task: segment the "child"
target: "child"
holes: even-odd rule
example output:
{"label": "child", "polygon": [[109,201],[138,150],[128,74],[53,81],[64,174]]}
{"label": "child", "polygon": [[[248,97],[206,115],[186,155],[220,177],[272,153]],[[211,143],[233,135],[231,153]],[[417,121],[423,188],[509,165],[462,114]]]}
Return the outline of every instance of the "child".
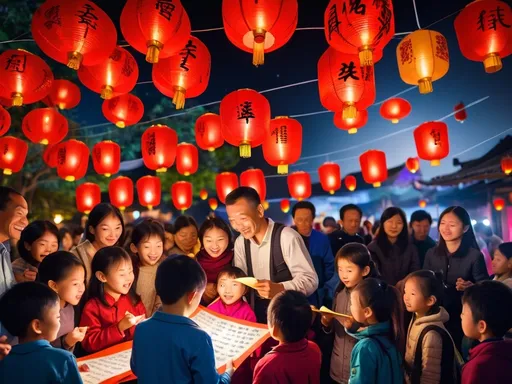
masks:
{"label": "child", "polygon": [[507,242],[499,245],[494,253],[494,257],[492,261],[492,271],[494,274],[494,280],[500,281],[505,284],[510,288],[512,288],[512,242]]}
{"label": "child", "polygon": [[268,324],[271,336],[280,343],[261,359],[255,367],[253,384],[284,383],[301,383],[320,384],[321,353],[317,345],[305,338],[312,321],[312,311],[306,296],[300,292],[288,290],[277,294],[272,300],[268,308]]}
{"label": "child", "polygon": [[134,335],[135,325],[145,319],[145,309],[142,302],[135,292],[133,284],[134,276],[131,258],[122,248],[115,246],[109,246],[100,249],[93,258],[91,266],[92,274],[87,293],[87,300],[81,317],[80,326],[89,328],[82,342],[83,349],[90,353],[96,352],[122,342],[132,340]]}
{"label": "child", "polygon": [[57,227],[49,221],[37,220],[29,224],[22,232],[19,240],[17,244],[18,251],[20,258],[16,259],[12,264],[14,275],[17,282],[31,281],[35,281],[38,271],[38,267],[42,260],[51,253],[57,251],[59,246],[59,233]]}
{"label": "child", "polygon": [[59,328],[59,316],[60,308],[58,295],[48,287],[42,284],[34,282],[25,282],[14,286],[0,298],[0,321],[12,335],[17,336],[19,340],[19,344],[12,347],[9,353],[0,362],[0,383],[39,383],[43,384],[64,383],[76,384],[82,382],[74,356],[70,352],[52,347],[49,342],[56,339]]}
{"label": "child", "polygon": [[476,384],[480,383],[491,384],[498,384],[510,382],[510,373],[512,369],[512,340],[502,340],[508,329],[512,328],[512,290],[502,283],[494,281],[484,281],[469,287],[465,290],[462,300],[463,306],[461,317],[464,335],[469,338],[481,342],[477,346],[470,350],[469,360],[462,369],[462,384]]}
{"label": "child", "polygon": [[158,222],[152,219],[147,219],[138,224],[133,230],[131,238],[130,250],[134,255],[133,261],[136,283],[136,293],[140,296],[146,310],[147,317],[150,317],[160,307],[161,303],[159,298],[156,293],[155,284],[156,272],[164,251],[164,245],[165,239],[163,226]]}
{"label": "child", "polygon": [[75,327],[74,314],[75,316],[74,306],[78,305],[85,291],[85,268],[79,259],[69,252],[63,251],[59,251],[46,256],[39,266],[39,282],[49,286],[54,291],[59,295],[60,313],[60,328],[55,341],[51,343],[54,347],[61,348],[73,351],[75,344],[82,341],[85,335],[87,327]]}
{"label": "child", "polygon": [[163,303],[160,311],[155,312],[151,318],[138,325],[133,344],[131,363],[131,368],[137,377],[140,384],[149,383],[229,383],[232,372],[231,363],[224,375],[219,375],[215,368],[214,352],[210,336],[200,329],[196,323],[188,318],[197,308],[206,285],[206,276],[200,265],[192,258],[183,255],[179,255],[163,261],[158,268],[155,283],[157,292]]}

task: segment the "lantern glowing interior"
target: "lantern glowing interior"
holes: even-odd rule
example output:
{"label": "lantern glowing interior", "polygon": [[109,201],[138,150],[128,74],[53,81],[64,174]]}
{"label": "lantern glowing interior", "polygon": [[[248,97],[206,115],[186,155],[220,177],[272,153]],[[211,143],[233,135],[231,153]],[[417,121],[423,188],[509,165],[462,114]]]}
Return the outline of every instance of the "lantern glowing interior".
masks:
{"label": "lantern glowing interior", "polygon": [[0,137],[0,148],[3,148],[0,152],[0,169],[3,169],[3,175],[10,175],[13,173],[19,172],[23,167],[28,151],[28,144],[24,141],[15,137],[9,136]]}
{"label": "lantern glowing interior", "polygon": [[77,210],[82,213],[89,214],[94,207],[101,202],[101,190],[98,184],[87,182],[80,185],[76,188],[76,202]]}
{"label": "lantern glowing interior", "polygon": [[199,195],[200,199],[202,200],[206,200],[208,197],[208,191],[204,188],[200,190]]}
{"label": "lantern glowing interior", "polygon": [[224,138],[221,131],[221,120],[219,115],[212,113],[205,113],[196,120],[195,127],[195,137],[196,143],[199,148],[212,152],[216,149],[220,147],[224,144]]}
{"label": "lantern glowing interior", "polygon": [[266,162],[272,166],[277,167],[277,174],[287,174],[289,165],[298,161],[301,155],[302,143],[302,126],[297,120],[284,116],[279,116],[270,121],[270,130],[265,134],[265,138],[263,142],[263,155]]}
{"label": "lantern glowing interior", "polygon": [[420,209],[421,208],[425,208],[427,205],[427,201],[423,199],[421,199],[418,204],[419,204]]}
{"label": "lantern glowing interior", "polygon": [[343,119],[343,112],[334,112],[334,123],[336,127],[346,131],[350,134],[354,134],[358,132],[358,128],[359,129],[366,125],[368,121],[368,114],[367,110],[357,110],[355,118],[351,118]]}
{"label": "lantern glowing interior", "polygon": [[351,192],[352,192],[356,189],[357,185],[357,181],[355,177],[352,175],[348,175],[347,177],[346,175],[344,182],[347,189]]}
{"label": "lantern glowing interior", "polygon": [[495,207],[496,211],[502,211],[506,204],[505,199],[501,198],[495,198],[493,201],[494,209]]}
{"label": "lantern glowing interior", "polygon": [[177,145],[176,156],[176,168],[178,173],[185,176],[188,176],[195,173],[198,169],[198,162],[199,160],[197,147],[189,143],[181,143]]}
{"label": "lantern glowing interior", "polygon": [[72,82],[68,80],[62,79],[54,79],[50,92],[47,97],[42,100],[47,106],[52,107],[57,107],[62,110],[65,109],[71,109],[77,106],[81,99],[81,94],[80,89],[77,85]]}
{"label": "lantern glowing interior", "polygon": [[72,139],[61,143],[58,146],[58,152],[57,157],[58,161],[57,166],[57,172],[58,176],[70,182],[72,182],[84,177],[87,172],[89,157],[89,150],[86,144],[80,141]]}
{"label": "lantern glowing interior", "polygon": [[135,124],[139,122],[143,116],[144,112],[144,106],[141,100],[137,96],[127,93],[104,101],[102,105],[102,111],[105,118],[114,124],[119,128],[124,128]]}
{"label": "lantern glowing interior", "polygon": [[464,103],[460,102],[454,108],[455,115],[454,116],[455,120],[461,123],[463,123],[467,118],[467,113],[465,108]]}
{"label": "lantern glowing interior", "polygon": [[137,180],[136,185],[137,193],[139,202],[142,206],[146,206],[150,210],[154,207],[159,205],[161,200],[161,182],[159,178],[155,176],[144,176]]}
{"label": "lantern glowing interior", "polygon": [[409,115],[412,109],[410,104],[407,100],[400,98],[392,98],[387,100],[381,105],[380,112],[381,116],[385,119],[389,120],[395,124],[401,120]]}
{"label": "lantern glowing interior", "polygon": [[238,178],[236,174],[231,172],[224,172],[216,175],[216,190],[218,198],[225,205],[225,198],[230,192],[238,187]]}
{"label": "lantern glowing interior", "polygon": [[409,157],[406,162],[406,166],[409,171],[414,174],[415,173],[419,170],[420,166],[420,163],[418,158],[416,157]]}
{"label": "lantern glowing interior", "polygon": [[300,171],[289,174],[287,177],[287,181],[289,193],[291,197],[300,201],[308,198],[311,196],[312,190],[311,179],[309,173],[303,171]]}
{"label": "lantern glowing interior", "polygon": [[321,185],[323,189],[331,194],[334,194],[336,190],[341,189],[341,172],[340,167],[337,163],[327,162],[322,165],[318,168],[318,173],[320,180]]}
{"label": "lantern glowing interior", "polygon": [[440,160],[448,156],[450,150],[450,146],[448,136],[448,126],[443,122],[427,122],[422,124],[414,130],[414,137],[418,155],[421,159],[426,160],[431,162],[431,166],[440,166]]}
{"label": "lantern glowing interior", "polygon": [[178,181],[172,185],[171,190],[172,202],[176,209],[183,211],[191,207],[192,203],[192,195],[193,191],[191,183],[184,181]]}
{"label": "lantern glowing interior", "polygon": [[121,153],[121,149],[119,145],[112,141],[103,141],[94,145],[92,153],[93,165],[96,172],[101,175],[108,177],[119,172],[120,166]]}
{"label": "lantern glowing interior", "polygon": [[266,183],[264,174],[261,169],[250,169],[245,171],[240,174],[240,185],[253,188],[257,191],[261,201],[265,201],[266,197]]}
{"label": "lantern glowing interior", "polygon": [[290,209],[290,200],[288,199],[282,199],[280,202],[280,207],[283,213],[288,213]]}
{"label": "lantern glowing interior", "polygon": [[214,211],[218,208],[218,202],[216,198],[212,197],[208,199],[208,204],[211,210]]}
{"label": "lantern glowing interior", "polygon": [[510,175],[512,172],[512,157],[508,156],[501,158],[501,168],[503,172],[507,175]]}
{"label": "lantern glowing interior", "polygon": [[366,183],[371,184],[376,188],[381,186],[381,183],[387,179],[388,173],[386,161],[386,156],[384,152],[376,150],[370,150],[360,155],[360,164],[363,178]]}
{"label": "lantern glowing interior", "polygon": [[133,181],[129,178],[124,176],[120,176],[116,178],[111,180],[108,187],[109,197],[111,204],[115,206],[121,210],[123,210],[133,204],[134,194],[134,186]]}
{"label": "lantern glowing interior", "polygon": [[30,141],[44,145],[55,144],[63,140],[68,133],[68,120],[54,108],[38,108],[27,113],[23,119],[22,126],[22,130],[24,134]]}
{"label": "lantern glowing interior", "polygon": [[176,132],[169,127],[157,124],[146,129],[142,135],[141,140],[141,148],[143,160],[146,167],[157,172],[166,172],[174,163],[176,157],[176,153],[178,138]]}

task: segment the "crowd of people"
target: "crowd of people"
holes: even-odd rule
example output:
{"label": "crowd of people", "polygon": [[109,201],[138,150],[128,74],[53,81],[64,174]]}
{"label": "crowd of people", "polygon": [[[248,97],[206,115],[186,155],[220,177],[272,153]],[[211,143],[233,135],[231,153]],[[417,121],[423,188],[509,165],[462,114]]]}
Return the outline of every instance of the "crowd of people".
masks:
{"label": "crowd of people", "polygon": [[[321,227],[315,227],[316,207],[308,201],[297,202],[292,208],[293,226],[289,227],[267,218],[257,191],[248,187],[238,187],[225,198],[228,222],[211,215],[199,226],[191,216],[178,216],[172,225],[148,218],[126,226],[121,212],[110,204],[100,203],[90,212],[85,228],[58,228],[49,220],[28,221],[29,208],[23,196],[9,187],[0,187],[0,383],[82,383],[80,372],[88,369],[86,364],[78,366],[75,359],[133,339],[131,368],[139,383],[404,383],[508,383],[512,362],[512,340],[508,339],[512,323],[512,242],[503,242],[487,227],[474,230],[468,212],[461,206],[450,206],[437,217],[439,238],[436,242],[429,235],[433,219],[426,211],[413,212],[408,226],[406,214],[398,207],[386,207],[378,223],[362,222],[363,211],[351,203],[340,208],[339,219],[325,218]],[[223,375],[217,373],[211,337],[189,318],[200,305],[229,317],[268,325],[271,337],[235,370],[229,362]],[[258,279],[251,289],[237,280],[245,276]]]}

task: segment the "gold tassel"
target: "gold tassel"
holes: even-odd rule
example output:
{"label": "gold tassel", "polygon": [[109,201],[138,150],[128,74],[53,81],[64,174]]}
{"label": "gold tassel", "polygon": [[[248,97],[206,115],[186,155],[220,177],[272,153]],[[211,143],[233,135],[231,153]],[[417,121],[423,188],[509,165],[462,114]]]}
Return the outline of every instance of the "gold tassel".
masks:
{"label": "gold tassel", "polygon": [[215,150],[215,148],[213,147],[209,147],[208,150],[210,152],[214,152]]}
{"label": "gold tassel", "polygon": [[368,47],[370,46],[363,46],[361,50],[359,51],[359,55],[360,63],[362,67],[371,66],[373,65],[373,57],[372,50]]}
{"label": "gold tassel", "polygon": [[156,40],[151,40],[146,43],[148,50],[147,49],[146,61],[153,64],[158,63],[159,59],[159,53],[162,48],[163,48],[163,44]]}
{"label": "gold tassel", "polygon": [[391,121],[394,125],[395,124],[399,123],[399,119],[391,119]]}
{"label": "gold tassel", "polygon": [[159,168],[156,170],[156,172],[161,173],[163,173],[167,171],[167,168],[163,167]]}
{"label": "gold tassel", "polygon": [[13,93],[11,97],[12,97],[12,106],[22,106],[23,104],[23,95],[20,93],[16,92],[14,93]]}
{"label": "gold tassel", "polygon": [[280,174],[288,174],[288,166],[287,164],[277,165],[277,173]]}
{"label": "gold tassel", "polygon": [[115,124],[118,128],[122,128],[121,129],[126,127],[125,122],[123,121],[119,121]]}
{"label": "gold tassel", "polygon": [[486,73],[493,73],[497,72],[501,70],[503,66],[502,61],[499,55],[495,53],[489,53],[485,58],[483,62]]}
{"label": "gold tassel", "polygon": [[342,119],[356,118],[357,114],[357,110],[354,104],[355,103],[345,103],[343,108],[342,115]]}
{"label": "gold tassel", "polygon": [[3,172],[3,174],[8,176],[11,175],[12,175],[12,170],[10,169],[4,169]]}
{"label": "gold tassel", "polygon": [[432,160],[430,164],[430,165],[434,167],[435,166],[440,166],[441,163],[440,160]]}
{"label": "gold tassel", "polygon": [[377,183],[373,183],[373,187],[376,188],[382,187],[381,186],[381,182],[375,182]]}
{"label": "gold tassel", "polygon": [[358,129],[356,128],[351,128],[348,130],[348,134],[356,134],[358,131]]}
{"label": "gold tassel", "polygon": [[67,176],[66,175],[65,180],[69,182],[73,182],[75,181],[75,177],[73,176]]}
{"label": "gold tassel", "polygon": [[262,29],[258,29],[253,31],[254,38],[253,49],[253,65],[257,66],[265,64],[264,63],[265,36],[266,31]]}
{"label": "gold tassel", "polygon": [[102,89],[100,95],[101,98],[107,100],[112,98],[113,94],[113,90],[112,86],[108,85],[106,85],[102,87]]}
{"label": "gold tassel", "polygon": [[182,109],[184,108],[185,100],[185,94],[186,90],[182,87],[178,86],[174,86],[174,96],[172,101],[175,105],[177,110]]}
{"label": "gold tassel", "polygon": [[330,194],[332,195],[336,192],[334,190],[330,190],[329,193]]}
{"label": "gold tassel", "polygon": [[72,69],[77,70],[79,69],[83,59],[83,57],[81,53],[74,51],[76,52],[69,52],[68,55],[68,61],[67,66]]}
{"label": "gold tassel", "polygon": [[432,79],[429,77],[421,79],[420,78],[418,85],[420,94],[427,94],[433,92],[433,88]]}
{"label": "gold tassel", "polygon": [[48,139],[42,139],[40,142],[40,144],[44,145],[48,145],[49,143]]}
{"label": "gold tassel", "polygon": [[239,149],[240,157],[243,158],[250,158],[251,156],[251,147],[250,143],[246,142],[242,142],[241,144],[240,142]]}

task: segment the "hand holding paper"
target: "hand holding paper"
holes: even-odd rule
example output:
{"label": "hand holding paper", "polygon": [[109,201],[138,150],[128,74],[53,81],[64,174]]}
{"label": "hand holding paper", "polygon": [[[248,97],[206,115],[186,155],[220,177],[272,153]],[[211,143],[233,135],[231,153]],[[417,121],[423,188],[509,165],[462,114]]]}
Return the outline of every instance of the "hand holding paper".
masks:
{"label": "hand holding paper", "polygon": [[258,293],[262,298],[271,299],[275,296],[280,292],[284,290],[284,286],[280,283],[275,283],[268,280],[258,280],[257,284],[253,287],[253,288],[257,290]]}
{"label": "hand holding paper", "polygon": [[127,311],[124,318],[118,323],[118,327],[121,332],[123,332],[128,329],[135,325],[136,325],[145,319],[145,315],[136,316],[131,313]]}
{"label": "hand holding paper", "polygon": [[319,309],[313,306],[311,306],[313,311],[316,312],[320,313],[323,315],[327,315],[337,317],[349,318],[352,319],[352,316],[336,312],[333,311],[324,306],[323,306]]}
{"label": "hand holding paper", "polygon": [[234,279],[234,280],[252,288],[254,288],[258,282],[258,281],[256,278],[252,277],[240,277],[242,278],[238,278]]}

